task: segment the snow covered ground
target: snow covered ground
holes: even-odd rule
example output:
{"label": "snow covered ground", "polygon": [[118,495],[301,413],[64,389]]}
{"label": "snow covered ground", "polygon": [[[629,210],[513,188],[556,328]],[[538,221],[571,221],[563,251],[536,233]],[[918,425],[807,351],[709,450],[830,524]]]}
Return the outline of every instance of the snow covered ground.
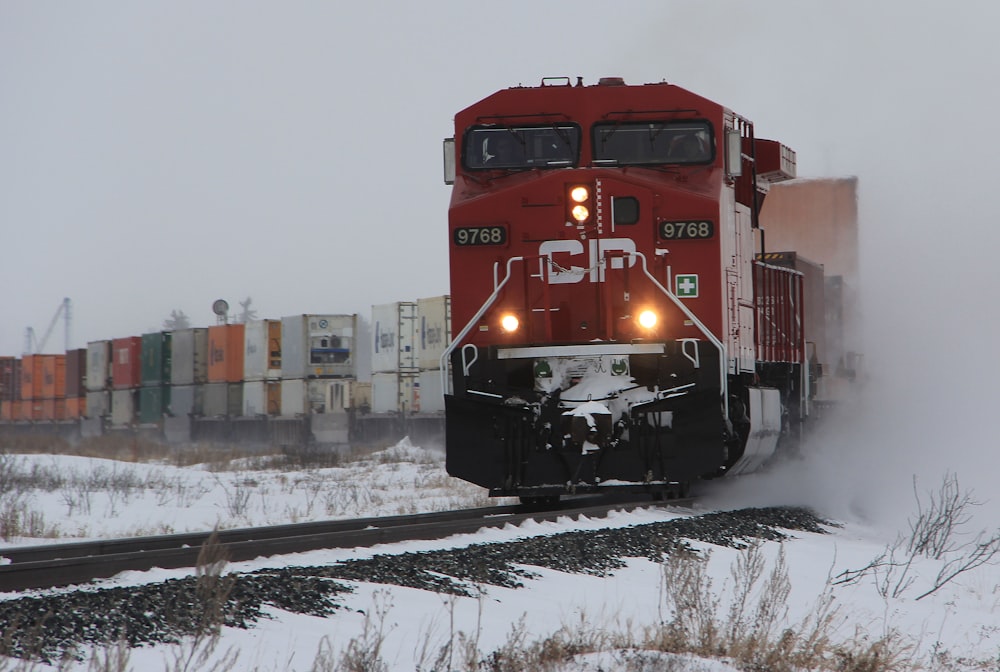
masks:
{"label": "snow covered ground", "polygon": [[[394,586],[352,582],[354,592],[342,597],[346,607],[326,618],[270,610],[251,630],[224,628],[217,639],[94,653],[106,669],[170,669],[309,670],[359,669],[409,670],[469,669],[464,660],[487,660],[492,652],[531,644],[557,633],[595,649],[558,668],[613,671],[665,669],[712,672],[738,669],[724,661],[620,650],[620,643],[641,641],[644,634],[670,618],[671,605],[664,584],[664,564],[634,558],[610,576],[577,575],[537,568],[521,589],[476,585],[472,597],[459,597]],[[14,506],[28,513],[14,523],[29,533],[3,541],[1,547],[52,541],[41,536],[56,534],[60,540],[123,536],[356,516],[387,515],[485,504],[481,491],[445,476],[442,453],[404,443],[343,466],[289,471],[257,468],[251,459],[224,469],[203,465],[180,467],[54,455],[0,455],[0,516],[10,530]],[[781,627],[801,628],[825,608],[832,614],[827,634],[837,642],[872,642],[885,638],[923,669],[1000,670],[1000,577],[993,561],[964,571],[924,598],[943,566],[968,552],[968,546],[936,559],[896,552],[892,561],[914,560],[907,566],[884,564],[850,584],[831,584],[843,571],[863,569],[884,553],[906,527],[892,528],[848,507],[817,512],[840,523],[825,534],[797,532],[784,543],[766,542],[759,549],[768,573],[784,561],[790,586],[779,612]],[[231,564],[229,572],[295,565],[314,565],[387,554],[510,540],[567,531],[642,524],[761,504],[761,493],[778,491],[780,480],[797,477],[799,465],[774,473],[713,485],[696,511],[653,508],[603,519],[528,524],[435,541],[416,541],[367,549],[319,551]],[[733,571],[747,551],[695,543],[708,559],[706,569],[722,621],[738,584]],[[187,575],[184,569],[122,574],[100,585],[126,586]],[[32,474],[40,481],[60,484],[50,490],[21,488],[14,474]],[[93,660],[83,660],[60,669],[92,669]],[[972,528],[954,538],[956,545],[971,540]]]}

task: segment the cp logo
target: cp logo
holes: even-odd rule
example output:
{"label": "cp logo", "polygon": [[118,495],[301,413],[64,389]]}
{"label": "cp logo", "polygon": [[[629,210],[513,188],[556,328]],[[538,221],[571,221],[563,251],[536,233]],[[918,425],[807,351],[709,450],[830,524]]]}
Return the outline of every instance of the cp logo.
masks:
{"label": "cp logo", "polygon": [[[606,239],[585,241],[573,240],[552,240],[543,242],[539,247],[539,255],[546,257],[557,266],[549,269],[549,284],[566,284],[582,282],[586,277],[590,282],[604,282],[606,266],[603,262],[607,251],[631,253],[625,258],[618,256],[611,258],[611,269],[624,269],[626,258],[629,267],[634,266],[636,259],[635,255],[636,249],[634,241],[627,238]],[[579,261],[586,261],[586,267],[572,265],[580,257]]]}

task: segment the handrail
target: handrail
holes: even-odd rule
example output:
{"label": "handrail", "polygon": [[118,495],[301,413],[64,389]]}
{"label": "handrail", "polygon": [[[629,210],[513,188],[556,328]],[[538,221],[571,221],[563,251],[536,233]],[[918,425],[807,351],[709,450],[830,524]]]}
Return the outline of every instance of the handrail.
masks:
{"label": "handrail", "polygon": [[512,276],[512,264],[517,261],[524,261],[524,257],[517,256],[507,260],[506,275],[495,287],[493,292],[461,331],[446,348],[440,358],[440,364],[442,387],[443,393],[447,394],[450,390],[448,371],[449,357],[454,350],[464,339],[498,297],[501,291]]}
{"label": "handrail", "polygon": [[[627,254],[634,254],[641,262],[642,271],[652,284],[664,294],[719,351],[720,379],[724,417],[728,423],[728,365],[726,345],[708,329],[704,324],[680,299],[658,281],[648,270],[647,258],[643,253],[636,251]],[[505,277],[496,285],[494,290],[480,308],[444,351],[440,359],[440,365],[442,381],[442,388],[446,394],[451,390],[448,373],[450,355],[459,345],[497,299],[500,293],[512,276],[512,267],[515,262],[523,262],[526,258],[518,256],[507,260]]]}
{"label": "handrail", "polygon": [[729,423],[728,396],[728,359],[725,344],[710,331],[679,298],[666,288],[649,272],[646,257],[643,253],[637,251],[630,253],[636,255],[642,262],[641,267],[643,272],[652,283],[656,287],[673,302],[676,307],[690,320],[695,327],[705,335],[707,339],[716,346],[719,352],[720,364],[720,383],[725,421]]}

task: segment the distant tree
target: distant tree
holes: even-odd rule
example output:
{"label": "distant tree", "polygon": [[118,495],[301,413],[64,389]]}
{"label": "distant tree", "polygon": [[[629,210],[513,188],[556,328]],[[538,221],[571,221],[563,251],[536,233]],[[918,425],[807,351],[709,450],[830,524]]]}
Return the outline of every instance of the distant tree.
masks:
{"label": "distant tree", "polygon": [[237,323],[245,323],[249,321],[257,319],[257,311],[250,308],[253,298],[248,296],[245,301],[240,301],[241,311],[236,320]]}
{"label": "distant tree", "polygon": [[171,311],[171,316],[163,321],[163,329],[166,331],[172,331],[190,328],[191,325],[189,317],[185,314],[183,310],[175,309]]}

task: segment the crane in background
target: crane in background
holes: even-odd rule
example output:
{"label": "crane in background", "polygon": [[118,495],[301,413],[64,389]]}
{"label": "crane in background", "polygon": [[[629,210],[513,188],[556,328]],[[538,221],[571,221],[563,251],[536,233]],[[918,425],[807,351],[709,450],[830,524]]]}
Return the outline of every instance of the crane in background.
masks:
{"label": "crane in background", "polygon": [[63,299],[52,318],[46,330],[41,339],[38,339],[34,329],[30,326],[26,328],[24,352],[25,355],[35,354],[39,354],[43,352],[59,318],[62,317],[64,321],[65,331],[65,337],[64,350],[68,350],[70,345],[71,315],[71,301],[68,297]]}

